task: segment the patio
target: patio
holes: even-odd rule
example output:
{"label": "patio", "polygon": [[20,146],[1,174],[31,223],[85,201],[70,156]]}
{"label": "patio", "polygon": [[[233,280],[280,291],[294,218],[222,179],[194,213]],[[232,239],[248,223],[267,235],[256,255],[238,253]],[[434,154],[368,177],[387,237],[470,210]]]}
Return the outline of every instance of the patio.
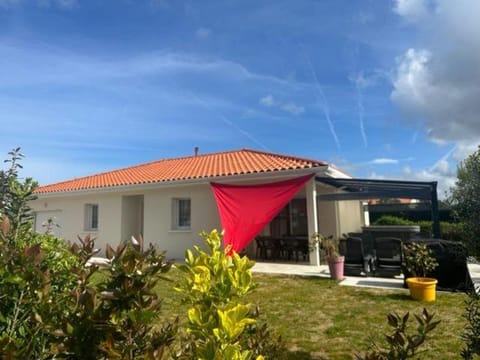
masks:
{"label": "patio", "polygon": [[[327,265],[314,266],[306,264],[297,264],[258,262],[257,261],[252,270],[253,272],[275,274],[295,275],[309,277],[313,276],[317,277],[330,278],[330,274]],[[403,288],[403,276],[400,276],[393,278],[369,277],[353,276],[345,276],[345,279],[338,284],[345,286],[367,287],[391,289],[398,289],[407,290]],[[468,266],[471,277],[476,289],[480,286],[480,264],[469,263]]]}

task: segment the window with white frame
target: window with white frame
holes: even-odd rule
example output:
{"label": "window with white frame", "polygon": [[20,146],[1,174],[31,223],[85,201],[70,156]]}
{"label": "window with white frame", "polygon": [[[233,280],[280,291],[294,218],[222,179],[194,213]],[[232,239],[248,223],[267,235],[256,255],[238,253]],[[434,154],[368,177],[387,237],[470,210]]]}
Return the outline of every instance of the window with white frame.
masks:
{"label": "window with white frame", "polygon": [[188,198],[173,198],[172,201],[172,230],[191,230],[191,200]]}
{"label": "window with white frame", "polygon": [[86,231],[97,231],[98,229],[98,204],[86,204],[85,207],[85,225],[84,227]]}

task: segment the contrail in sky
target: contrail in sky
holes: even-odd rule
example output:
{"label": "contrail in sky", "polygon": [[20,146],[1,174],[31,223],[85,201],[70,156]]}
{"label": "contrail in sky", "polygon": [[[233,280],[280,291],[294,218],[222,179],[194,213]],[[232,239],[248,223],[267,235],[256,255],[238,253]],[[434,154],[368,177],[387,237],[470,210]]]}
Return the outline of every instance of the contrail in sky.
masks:
{"label": "contrail in sky", "polygon": [[338,138],[332,121],[331,122],[329,106],[322,88],[318,80],[317,75],[314,68],[310,58],[307,53],[303,48],[303,46],[301,46],[307,63],[309,66],[313,77],[315,82],[315,87],[317,91],[318,99],[323,111],[324,115],[329,127],[331,134],[335,141],[337,148],[340,149],[340,143]]}
{"label": "contrail in sky", "polygon": [[366,148],[368,147],[368,142],[367,137],[364,126],[364,108],[362,94],[359,83],[359,79],[358,78],[354,80],[356,88],[357,96],[357,102],[359,121],[360,126],[360,130],[363,141]]}
{"label": "contrail in sky", "polygon": [[205,101],[200,98],[196,95],[190,92],[191,97],[202,106],[208,110],[213,113],[219,118],[226,124],[233,128],[240,133],[261,147],[265,150],[269,151],[268,147],[254,137],[248,132],[244,130],[230,120],[220,112],[212,107]]}
{"label": "contrail in sky", "polygon": [[435,163],[434,165],[430,167],[429,171],[432,172],[433,172],[438,165],[443,161],[446,161],[452,154],[457,148],[457,146],[455,145],[444,155],[436,162]]}
{"label": "contrail in sky", "polygon": [[417,129],[413,134],[411,140],[411,144],[415,144],[418,138],[419,134],[419,130]]}

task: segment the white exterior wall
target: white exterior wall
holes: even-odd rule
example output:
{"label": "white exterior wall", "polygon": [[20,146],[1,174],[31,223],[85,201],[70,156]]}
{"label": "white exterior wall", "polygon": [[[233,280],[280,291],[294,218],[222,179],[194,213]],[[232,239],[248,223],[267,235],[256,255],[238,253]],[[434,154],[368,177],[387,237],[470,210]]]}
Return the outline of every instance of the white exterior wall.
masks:
{"label": "white exterior wall", "polygon": [[362,231],[361,227],[365,225],[364,220],[364,215],[361,201],[355,200],[350,200],[346,201],[338,201],[337,203],[339,218],[339,237],[343,234],[347,234],[349,232],[360,232]]}
{"label": "white exterior wall", "polygon": [[[62,210],[54,210],[52,211],[48,210],[43,211],[36,212],[34,228],[36,232],[40,233],[44,233],[48,230],[54,235],[58,237],[62,237],[62,228],[55,225],[62,223]],[[49,220],[52,220],[52,225],[49,230],[47,224]]]}
{"label": "white exterior wall", "polygon": [[[108,243],[115,247],[120,241],[121,228],[120,224],[121,220],[121,196],[118,194],[96,194],[77,196],[69,196],[41,198],[31,202],[31,206],[34,211],[61,211],[61,218],[58,222],[61,227],[61,231],[62,237],[69,241],[77,241],[77,236],[84,237],[89,234],[96,238],[96,247],[103,250]],[[87,231],[84,229],[85,221],[85,204],[98,204],[98,231]]]}
{"label": "white exterior wall", "polygon": [[[318,211],[318,223],[319,233],[325,236],[329,236],[338,237],[339,235],[337,209],[337,202],[333,201],[317,201]],[[332,192],[331,188],[317,184],[317,193],[318,195]]]}
{"label": "white exterior wall", "polygon": [[[209,231],[215,228],[221,230],[221,226],[217,208],[211,188],[207,182],[198,184],[167,186],[150,189],[143,189],[133,190],[125,189],[107,192],[94,191],[80,195],[54,195],[32,201],[31,205],[34,210],[41,212],[39,218],[44,218],[47,211],[61,211],[60,223],[62,236],[69,241],[75,241],[78,234],[82,237],[89,233],[97,238],[96,245],[103,251],[107,243],[114,246],[127,239],[132,235],[136,236],[141,224],[139,213],[141,206],[140,200],[143,195],[143,236],[146,244],[151,243],[155,244],[159,249],[167,251],[167,257],[173,259],[184,259],[185,250],[195,245],[203,246],[204,242],[199,235],[202,230]],[[318,224],[319,232],[327,236],[331,235],[338,237],[347,232],[360,231],[363,221],[362,209],[359,201],[318,201]],[[176,198],[189,198],[191,202],[191,230],[172,230],[172,200]],[[99,204],[99,224],[98,231],[84,231],[85,215],[85,204]],[[332,192],[331,188],[316,185],[317,194],[328,193]]]}
{"label": "white exterior wall", "polygon": [[[127,232],[136,227],[139,206],[137,197],[126,197],[130,195],[143,195],[144,207],[143,219],[145,244],[152,243],[162,250],[167,251],[167,257],[173,259],[184,259],[185,249],[190,248],[195,244],[202,246],[204,242],[198,234],[204,230],[208,232],[215,228],[222,230],[214,197],[209,184],[200,184],[196,185],[168,187],[138,192],[113,192],[105,194],[58,196],[37,199],[31,203],[33,210],[38,212],[60,210],[62,215],[60,221],[62,237],[70,241],[75,241],[78,234],[82,237],[90,234],[96,238],[96,247],[103,251],[107,243],[114,247],[122,241],[129,239],[131,235],[138,236]],[[191,230],[172,230],[172,198],[191,198]],[[99,220],[98,231],[84,231],[85,215],[85,204],[91,204],[99,205]]]}
{"label": "white exterior wall", "polygon": [[124,241],[129,240],[133,236],[137,238],[141,235],[143,236],[141,223],[143,220],[141,213],[143,210],[142,208],[143,196],[122,196],[121,232],[121,240]]}
{"label": "white exterior wall", "polygon": [[[361,201],[355,200],[343,200],[341,201],[318,201],[318,210],[319,232],[325,236],[331,236],[338,238],[349,232],[361,232],[361,228],[365,225],[364,219],[364,215]],[[325,194],[332,193],[332,189],[317,184],[317,194]]]}
{"label": "white exterior wall", "polygon": [[[215,228],[221,230],[220,220],[218,214],[217,208],[213,194],[209,184],[200,184],[196,185],[171,187],[145,192],[144,199],[144,238],[146,243],[150,242],[158,245],[160,249],[167,251],[167,257],[173,259],[184,259],[185,250],[195,245],[203,246],[204,242],[198,234],[204,230],[208,232]],[[172,230],[172,198],[191,198],[191,230]]]}

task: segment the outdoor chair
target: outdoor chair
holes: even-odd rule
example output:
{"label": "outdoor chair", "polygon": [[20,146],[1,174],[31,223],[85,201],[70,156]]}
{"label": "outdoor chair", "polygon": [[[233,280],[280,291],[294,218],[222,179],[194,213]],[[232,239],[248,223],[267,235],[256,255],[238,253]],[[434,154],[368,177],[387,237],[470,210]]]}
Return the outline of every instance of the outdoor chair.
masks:
{"label": "outdoor chair", "polygon": [[283,236],[280,240],[280,255],[281,259],[290,261],[295,255],[295,248],[293,238],[287,236]]}
{"label": "outdoor chair", "polygon": [[256,258],[259,259],[266,257],[265,240],[266,239],[262,236],[258,236],[255,238],[256,246]]}
{"label": "outdoor chair", "polygon": [[264,236],[257,236],[256,239],[257,249],[256,254],[257,258],[264,259],[269,259],[273,260],[278,258],[279,252],[279,247],[277,243],[276,239],[270,237]]}
{"label": "outdoor chair", "polygon": [[374,239],[375,275],[384,276],[394,276],[402,274],[402,264],[403,258],[402,243],[401,239],[393,237],[378,237]]}
{"label": "outdoor chair", "polygon": [[301,259],[304,261],[308,261],[309,259],[309,249],[308,238],[304,239],[305,238],[297,238],[294,240],[294,244],[295,258],[297,262]]}
{"label": "outdoor chair", "polygon": [[365,252],[362,238],[349,236],[348,237],[340,240],[339,247],[340,253],[345,257],[344,264],[344,271],[346,275],[368,275],[373,270],[374,264],[374,258],[370,255],[366,255]]}
{"label": "outdoor chair", "polygon": [[289,236],[283,236],[280,240],[280,257],[285,260],[291,261],[294,258],[297,263],[300,259],[304,261],[308,261],[309,257],[308,239],[309,238],[305,239],[301,237]]}

